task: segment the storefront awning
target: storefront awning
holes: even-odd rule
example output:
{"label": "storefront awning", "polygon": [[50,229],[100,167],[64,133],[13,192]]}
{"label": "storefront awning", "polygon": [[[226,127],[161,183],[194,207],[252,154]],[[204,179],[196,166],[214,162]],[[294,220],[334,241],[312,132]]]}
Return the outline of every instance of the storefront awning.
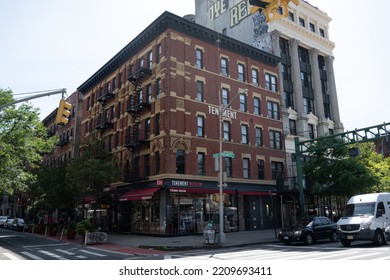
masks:
{"label": "storefront awning", "polygon": [[156,187],[154,188],[140,189],[134,190],[130,190],[122,195],[120,196],[119,201],[125,201],[138,200],[142,200],[151,199],[154,193],[160,189],[160,187]]}
{"label": "storefront awning", "polygon": [[91,204],[96,203],[97,198],[95,197],[97,196],[86,196],[82,202],[86,204]]}
{"label": "storefront awning", "polygon": [[[196,188],[178,188],[174,187],[176,188],[169,188],[170,192],[179,193],[196,193],[211,194],[215,194],[219,193],[219,190],[217,189]],[[223,192],[223,193],[228,194],[233,194],[236,192],[233,190],[228,190],[224,189]]]}
{"label": "storefront awning", "polygon": [[240,190],[237,192],[241,195],[245,195],[258,196],[275,195],[277,194],[275,192],[261,191],[244,190]]}

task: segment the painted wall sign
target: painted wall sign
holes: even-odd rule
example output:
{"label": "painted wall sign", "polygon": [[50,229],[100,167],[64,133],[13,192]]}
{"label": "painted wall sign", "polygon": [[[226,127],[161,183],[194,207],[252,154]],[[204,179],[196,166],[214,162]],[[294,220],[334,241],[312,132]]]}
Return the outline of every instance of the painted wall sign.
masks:
{"label": "painted wall sign", "polygon": [[231,28],[237,25],[244,19],[250,15],[250,5],[248,0],[245,0],[241,1],[229,9],[229,1],[227,0],[216,0],[208,9],[208,16],[211,21],[215,20],[224,14],[229,11],[230,15],[230,28]]}

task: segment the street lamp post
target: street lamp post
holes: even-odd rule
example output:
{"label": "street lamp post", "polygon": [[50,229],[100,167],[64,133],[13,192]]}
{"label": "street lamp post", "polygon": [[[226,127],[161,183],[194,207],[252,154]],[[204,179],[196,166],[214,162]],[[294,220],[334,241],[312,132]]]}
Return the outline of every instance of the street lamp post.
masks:
{"label": "street lamp post", "polygon": [[223,151],[222,147],[223,139],[223,116],[225,112],[230,106],[234,99],[242,93],[247,93],[247,88],[242,92],[238,92],[229,102],[229,103],[223,106],[220,92],[219,97],[219,101],[220,105],[219,112],[219,157],[218,155],[219,163],[219,218],[219,237],[218,242],[221,244],[226,242],[226,236],[224,232],[224,223],[225,219],[224,218],[223,195],[223,184],[224,186],[223,177],[223,171],[222,167],[223,161]]}

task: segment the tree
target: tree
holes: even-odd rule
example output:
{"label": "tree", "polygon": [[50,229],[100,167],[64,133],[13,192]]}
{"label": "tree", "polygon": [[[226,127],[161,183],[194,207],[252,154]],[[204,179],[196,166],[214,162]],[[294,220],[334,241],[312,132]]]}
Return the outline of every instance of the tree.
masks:
{"label": "tree", "polygon": [[341,141],[338,146],[333,140],[332,145],[337,147],[331,148],[325,148],[329,146],[325,138],[312,145],[320,148],[309,155],[309,161],[304,165],[303,170],[310,182],[312,193],[320,195],[351,196],[355,194],[370,192],[376,187],[380,179],[369,168],[361,157],[349,157],[348,148]]}
{"label": "tree", "polygon": [[[46,138],[47,133],[45,128],[39,119],[39,110],[26,103],[25,103],[18,106],[12,105],[0,109],[0,191],[6,192],[11,194],[17,190],[23,191],[27,189],[28,185],[36,179],[36,176],[29,171],[37,167],[41,162],[43,153],[49,152],[53,149],[56,139],[52,138],[50,139]],[[0,104],[2,105],[13,101],[13,95],[11,90],[6,90],[0,89]]]}
{"label": "tree", "polygon": [[104,187],[108,186],[120,173],[119,169],[116,165],[112,154],[108,153],[104,148],[104,140],[99,139],[93,134],[84,145],[82,148],[80,156],[76,158],[69,164],[67,175],[74,189],[76,188],[79,199],[84,200],[87,194],[92,194],[99,200]]}

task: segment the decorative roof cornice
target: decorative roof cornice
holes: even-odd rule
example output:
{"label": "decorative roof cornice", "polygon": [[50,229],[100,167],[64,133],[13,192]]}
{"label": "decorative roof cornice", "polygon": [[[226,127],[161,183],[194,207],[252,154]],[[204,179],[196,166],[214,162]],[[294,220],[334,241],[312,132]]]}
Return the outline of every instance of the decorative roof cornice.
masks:
{"label": "decorative roof cornice", "polygon": [[274,55],[241,42],[188,20],[168,12],[165,12],[155,20],[142,32],[129,43],[79,87],[78,90],[85,93],[106,77],[112,73],[154,40],[167,29],[171,29],[212,44],[219,42],[219,47],[224,49],[244,55],[261,62],[275,67],[280,60],[280,58]]}

